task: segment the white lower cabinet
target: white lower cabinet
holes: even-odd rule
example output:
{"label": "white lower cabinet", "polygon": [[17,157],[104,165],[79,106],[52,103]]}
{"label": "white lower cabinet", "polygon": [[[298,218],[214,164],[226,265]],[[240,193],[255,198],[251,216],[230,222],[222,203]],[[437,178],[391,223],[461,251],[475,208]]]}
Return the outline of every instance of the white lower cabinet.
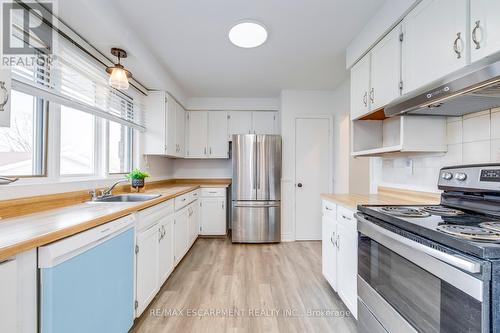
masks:
{"label": "white lower cabinet", "polygon": [[198,236],[200,229],[200,206],[199,208],[200,203],[197,201],[195,201],[188,206],[189,213],[188,222],[188,232],[189,236],[188,247],[189,247],[194,243]]}
{"label": "white lower cabinet", "polygon": [[174,254],[175,264],[177,265],[181,260],[188,249],[188,234],[189,212],[189,207],[185,207],[175,213],[174,228],[174,233],[175,237],[174,242]]}
{"label": "white lower cabinet", "polygon": [[6,332],[33,333],[37,332],[37,264],[36,249],[15,255],[16,256],[0,262],[0,332]]}
{"label": "white lower cabinet", "polygon": [[226,203],[226,188],[202,188],[200,207],[201,209],[201,223],[200,234],[205,235],[219,236],[226,235],[226,224],[227,210]]}
{"label": "white lower cabinet", "polygon": [[355,318],[357,317],[357,229],[354,211],[327,201],[323,201],[322,266],[323,275],[336,292]]}
{"label": "white lower cabinet", "polygon": [[159,249],[158,242],[159,236],[158,227],[158,223],[155,223],[147,229],[138,233],[136,242],[136,316],[139,317],[155,296],[159,288]]}
{"label": "white lower cabinet", "polygon": [[167,279],[169,275],[170,275],[174,268],[174,219],[173,215],[170,215],[161,219],[159,223],[159,251],[158,258],[159,266],[158,270],[159,276],[159,285],[161,286]]}

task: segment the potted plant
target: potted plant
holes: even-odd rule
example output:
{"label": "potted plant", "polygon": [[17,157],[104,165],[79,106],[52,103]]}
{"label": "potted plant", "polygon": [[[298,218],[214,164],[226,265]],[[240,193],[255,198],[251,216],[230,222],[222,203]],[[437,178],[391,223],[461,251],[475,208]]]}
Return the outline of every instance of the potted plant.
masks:
{"label": "potted plant", "polygon": [[126,176],[128,177],[126,178],[130,179],[132,188],[139,192],[139,190],[143,188],[145,185],[145,178],[149,177],[150,175],[146,172],[140,170],[140,169],[136,168]]}

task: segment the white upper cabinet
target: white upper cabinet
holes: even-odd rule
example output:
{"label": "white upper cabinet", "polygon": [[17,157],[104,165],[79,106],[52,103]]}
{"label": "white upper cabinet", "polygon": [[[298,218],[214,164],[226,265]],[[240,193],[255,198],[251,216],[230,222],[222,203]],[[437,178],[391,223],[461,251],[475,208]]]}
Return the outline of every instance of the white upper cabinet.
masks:
{"label": "white upper cabinet", "polygon": [[369,113],[369,100],[368,96],[370,88],[370,54],[366,54],[356,65],[354,65],[351,70],[351,119],[356,119],[368,113]]}
{"label": "white upper cabinet", "polygon": [[403,33],[402,60],[403,93],[409,92],[448,74],[466,65],[467,61],[467,48],[469,41],[467,34],[467,18],[468,0],[424,0],[406,16],[402,23]]}
{"label": "white upper cabinet", "polygon": [[208,121],[208,149],[207,153],[209,158],[229,158],[229,143],[227,137],[227,125],[228,121],[226,112],[220,111],[209,112]]}
{"label": "white upper cabinet", "polygon": [[172,156],[180,157],[184,157],[186,151],[185,142],[186,120],[186,112],[180,104],[173,100],[173,104],[175,105],[175,140],[177,147],[176,153]]}
{"label": "white upper cabinet", "polygon": [[369,99],[370,111],[375,111],[385,106],[400,95],[401,67],[401,40],[400,42],[401,26],[395,28],[374,47],[371,52],[371,62],[370,89],[368,95]]}
{"label": "white upper cabinet", "polygon": [[188,148],[186,157],[190,158],[205,158],[207,154],[208,118],[208,112],[202,111],[189,111],[188,114],[188,133],[187,138]]}
{"label": "white upper cabinet", "polygon": [[252,112],[246,111],[229,111],[228,114],[228,139],[232,141],[232,134],[248,134],[252,133]]}
{"label": "white upper cabinet", "polygon": [[475,61],[492,54],[500,50],[500,1],[496,0],[470,0],[470,25],[471,33],[470,37],[471,45],[471,61]]}
{"label": "white upper cabinet", "polygon": [[277,112],[262,111],[260,112],[252,112],[252,126],[254,134],[277,134]]}

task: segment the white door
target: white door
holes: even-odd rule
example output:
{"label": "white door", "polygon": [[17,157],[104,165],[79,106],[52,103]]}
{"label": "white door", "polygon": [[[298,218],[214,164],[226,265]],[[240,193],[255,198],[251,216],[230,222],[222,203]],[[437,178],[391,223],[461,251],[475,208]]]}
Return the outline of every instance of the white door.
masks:
{"label": "white door", "polygon": [[18,306],[18,279],[20,278],[17,273],[18,271],[17,262],[14,258],[13,260],[7,261],[0,263],[0,332],[17,332]]}
{"label": "white door", "polygon": [[322,235],[321,232],[321,205],[320,194],[329,192],[331,189],[331,157],[330,120],[326,118],[312,118],[308,119],[296,119],[295,170],[296,170],[295,181],[295,202],[296,212],[295,216],[296,236],[296,240],[320,240]]}
{"label": "white door", "polygon": [[322,271],[324,276],[330,284],[335,291],[337,291],[337,281],[336,274],[337,258],[336,253],[337,253],[335,245],[336,239],[336,222],[334,218],[323,214],[322,221],[322,234],[323,232],[322,241]]}
{"label": "white door", "polygon": [[188,244],[188,222],[189,212],[187,206],[181,210],[175,213],[174,234],[174,246],[175,264],[177,265],[183,257],[187,250]]}
{"label": "white door", "polygon": [[[189,111],[188,114],[188,127],[187,142],[188,148],[186,154],[188,158],[205,158],[207,154],[208,118],[208,113],[204,111]],[[224,137],[225,140],[225,134]]]}
{"label": "white door", "polygon": [[351,119],[356,119],[369,112],[369,101],[370,71],[370,54],[367,54],[356,64],[352,67],[351,72]]}
{"label": "white door", "polygon": [[185,131],[186,117],[186,113],[185,111],[180,104],[176,103],[176,117],[175,115],[176,123],[176,127],[175,132],[177,147],[177,152],[176,156],[180,157],[184,157],[185,155]]}
{"label": "white door", "polygon": [[413,10],[407,16],[403,21],[402,67],[403,71],[403,92],[406,93],[444,76],[466,65],[467,57],[467,45],[469,41],[467,34],[467,24],[468,20],[467,11],[468,0],[424,0]]}
{"label": "white door", "polygon": [[338,235],[337,240],[337,246],[338,250],[337,255],[338,261],[337,265],[338,293],[341,299],[357,319],[357,258],[358,253],[357,244],[357,233],[353,227],[349,225],[344,221],[341,220],[337,222],[337,231]]}
{"label": "white door", "polygon": [[174,243],[173,232],[174,234],[173,225],[173,215],[171,215],[161,219],[159,222],[159,228],[158,228],[160,240],[159,241],[159,270],[159,287],[163,284],[173,270],[174,266]]}
{"label": "white door", "polygon": [[201,209],[201,235],[226,235],[226,215],[225,198],[202,198]]}
{"label": "white door", "polygon": [[272,135],[277,133],[276,127],[277,121],[277,112],[262,111],[258,112],[252,112],[252,126],[254,134],[268,134]]}
{"label": "white door", "polygon": [[232,141],[232,134],[250,134],[252,131],[252,112],[246,111],[229,111],[228,114],[228,137],[229,141]]}
{"label": "white door", "polygon": [[471,60],[475,61],[492,54],[500,50],[500,1],[496,0],[471,0],[470,9],[471,13],[470,18],[471,36]]}
{"label": "white door", "polygon": [[158,276],[159,276],[158,269],[158,245],[159,239],[158,224],[155,224],[148,229],[139,233],[137,237],[137,245],[139,249],[136,259],[136,301],[138,302],[138,306],[136,310],[136,316],[139,316],[149,304],[156,294],[159,285]]}
{"label": "white door", "polygon": [[227,138],[227,125],[228,121],[226,112],[219,111],[209,112],[208,123],[208,158],[228,158],[228,152],[229,142]]}
{"label": "white door", "polygon": [[376,110],[386,105],[401,94],[399,88],[401,77],[401,49],[400,34],[401,28],[399,26],[395,28],[376,45],[371,52],[371,86],[369,94],[370,104],[370,110]]}

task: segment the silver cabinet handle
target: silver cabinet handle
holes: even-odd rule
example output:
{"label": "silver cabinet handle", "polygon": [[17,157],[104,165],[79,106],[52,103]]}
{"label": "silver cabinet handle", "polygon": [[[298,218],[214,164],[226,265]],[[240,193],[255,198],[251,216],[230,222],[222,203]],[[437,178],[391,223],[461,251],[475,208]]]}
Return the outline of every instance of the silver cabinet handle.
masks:
{"label": "silver cabinet handle", "polygon": [[472,32],[472,39],[475,45],[475,49],[481,49],[480,42],[477,37],[477,31],[480,30],[480,20],[478,20],[475,22],[475,26]]}
{"label": "silver cabinet handle", "polygon": [[340,215],[343,216],[341,217],[347,220],[352,221],[352,219],[351,218],[346,216],[344,214]]}
{"label": "silver cabinet handle", "polygon": [[338,234],[336,240],[336,245],[338,252],[340,249],[339,243],[340,239],[339,235]]}
{"label": "silver cabinet handle", "polygon": [[372,87],[370,91],[370,99],[371,103],[374,103],[374,88]]}
{"label": "silver cabinet handle", "polygon": [[222,209],[224,209],[224,202],[222,202]]}
{"label": "silver cabinet handle", "polygon": [[325,209],[329,211],[333,211],[334,210],[330,208],[326,206],[325,205]]}
{"label": "silver cabinet handle", "polygon": [[212,147],[210,147],[209,152],[210,155],[212,155]]}
{"label": "silver cabinet handle", "polygon": [[330,236],[330,240],[332,244],[332,246],[333,244],[335,248],[336,246],[336,244],[334,240],[332,239],[335,238],[335,234],[337,233],[333,232],[331,238]]}
{"label": "silver cabinet handle", "polygon": [[204,155],[208,154],[207,153],[207,149],[205,146],[204,151]]}
{"label": "silver cabinet handle", "polygon": [[368,99],[368,94],[365,90],[365,92],[363,96],[363,103],[366,108],[368,106],[367,102],[368,104],[367,97]]}
{"label": "silver cabinet handle", "polygon": [[457,58],[458,59],[460,59],[462,55],[461,56],[462,51],[459,47],[458,43],[461,42],[461,33],[459,32],[458,31],[456,39],[454,40],[453,47],[455,54],[456,52]]}
{"label": "silver cabinet handle", "polygon": [[4,81],[0,81],[0,91],[1,89],[4,93],[4,96],[3,101],[0,101],[0,111],[4,111],[4,108],[7,103],[9,99],[9,93],[5,85],[6,84]]}
{"label": "silver cabinet handle", "polygon": [[158,231],[159,235],[158,236],[158,242],[162,242],[161,241],[163,237],[161,228],[159,228]]}

